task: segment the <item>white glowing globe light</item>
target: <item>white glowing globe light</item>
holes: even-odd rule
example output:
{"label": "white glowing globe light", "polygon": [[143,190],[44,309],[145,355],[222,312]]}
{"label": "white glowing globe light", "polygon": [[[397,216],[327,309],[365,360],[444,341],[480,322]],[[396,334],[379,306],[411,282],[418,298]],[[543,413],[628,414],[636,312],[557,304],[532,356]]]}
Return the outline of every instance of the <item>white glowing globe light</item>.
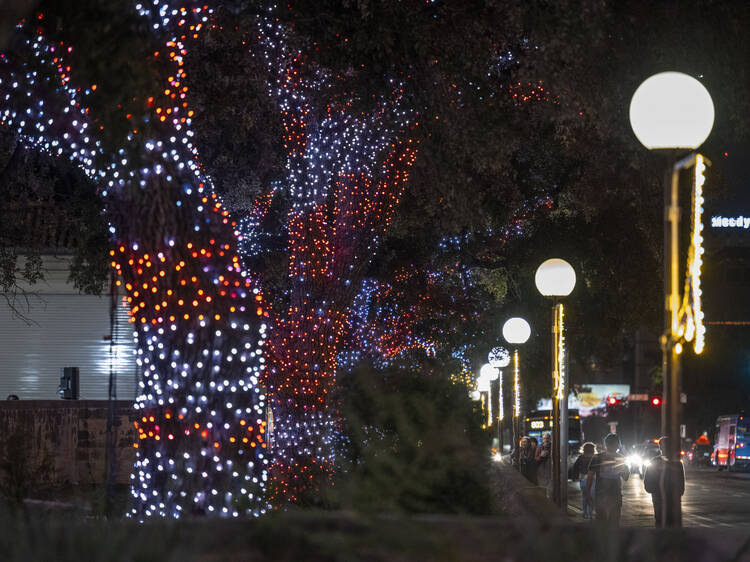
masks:
{"label": "white glowing globe light", "polygon": [[490,381],[498,380],[499,375],[499,371],[495,368],[488,364],[484,364],[480,370],[480,378],[485,378]]}
{"label": "white glowing globe light", "polygon": [[714,107],[710,94],[701,82],[690,76],[679,72],[664,72],[652,76],[644,81],[637,89],[633,95],[630,106],[630,124],[637,138],[647,149],[663,149],[676,148],[695,149],[703,143],[710,133],[714,122]]}
{"label": "white glowing globe light", "polygon": [[505,367],[509,364],[511,359],[510,354],[506,348],[502,347],[494,347],[488,355],[488,361],[491,366],[495,368],[500,369]]}
{"label": "white glowing globe light", "polygon": [[476,387],[477,392],[489,392],[490,390],[490,381],[486,377],[482,377],[480,376],[477,380],[477,389]]}
{"label": "white glowing globe light", "polygon": [[535,283],[540,293],[547,297],[561,297],[569,295],[575,287],[576,281],[576,277],[575,272],[569,263],[561,259],[553,258],[545,261],[537,269],[535,277]]}
{"label": "white glowing globe light", "polygon": [[523,344],[528,340],[531,334],[531,330],[527,321],[519,317],[513,317],[506,321],[502,330],[503,336],[508,343],[515,344]]}
{"label": "white glowing globe light", "polygon": [[480,391],[476,390],[472,390],[469,394],[471,400],[476,401],[480,401],[481,397]]}

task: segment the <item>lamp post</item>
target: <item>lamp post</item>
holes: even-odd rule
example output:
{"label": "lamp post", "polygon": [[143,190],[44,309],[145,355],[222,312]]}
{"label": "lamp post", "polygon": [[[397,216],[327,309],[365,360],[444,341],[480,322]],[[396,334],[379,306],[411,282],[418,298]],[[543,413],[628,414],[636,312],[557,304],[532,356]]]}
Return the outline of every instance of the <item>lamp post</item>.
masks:
{"label": "lamp post", "polygon": [[491,418],[490,391],[490,381],[487,373],[480,369],[480,374],[476,380],[476,392],[479,394],[479,398],[481,402],[481,407],[484,418],[482,425],[483,430],[487,428]]}
{"label": "lamp post", "polygon": [[552,413],[553,423],[552,470],[553,492],[553,500],[563,511],[567,511],[567,480],[568,434],[568,405],[567,401],[569,384],[566,367],[567,359],[565,351],[564,326],[564,311],[561,298],[569,295],[575,287],[576,279],[575,272],[567,261],[554,258],[545,261],[538,267],[535,277],[535,284],[542,295],[553,300],[552,354],[553,358],[553,409]]}
{"label": "lamp post", "polygon": [[514,317],[507,320],[504,324],[502,330],[503,336],[508,343],[514,345],[514,352],[513,356],[514,368],[514,390],[513,419],[513,437],[514,441],[513,450],[513,462],[518,467],[519,438],[520,434],[521,396],[518,345],[522,345],[529,339],[531,332],[528,322],[522,318],[518,317]]}
{"label": "lamp post", "polygon": [[501,456],[504,449],[504,395],[503,374],[502,369],[508,366],[510,362],[510,355],[507,349],[503,347],[494,347],[488,355],[488,359],[489,365],[498,370],[498,412],[497,416],[498,444],[498,451]]}
{"label": "lamp post", "polygon": [[[679,229],[680,211],[678,193],[679,171],[694,164],[696,169],[696,194],[698,189],[698,171],[702,179],[703,157],[693,154],[674,163],[680,151],[693,150],[699,147],[709,135],[714,121],[714,107],[709,93],[698,80],[679,72],[663,72],[650,77],[636,89],[630,104],[630,124],[637,138],[647,149],[664,151],[669,160],[664,186],[664,332],[661,338],[662,355],[663,399],[667,402],[662,409],[662,432],[670,437],[668,459],[675,463],[680,461],[680,409],[679,400],[681,381],[679,353],[683,350],[681,341],[686,334],[680,308],[679,273]],[[674,526],[681,526],[680,494],[675,490],[664,504],[663,520]],[[695,350],[699,353],[702,348],[702,313],[698,310],[693,319],[699,326]],[[697,256],[698,275],[700,267],[700,256]],[[696,196],[695,205],[700,205],[700,199]]]}
{"label": "lamp post", "polygon": [[480,370],[480,376],[478,380],[478,384],[481,385],[481,390],[478,385],[478,389],[478,390],[487,392],[487,422],[485,427],[491,427],[493,424],[493,412],[492,387],[491,382],[497,380],[500,372],[489,364],[484,364]]}

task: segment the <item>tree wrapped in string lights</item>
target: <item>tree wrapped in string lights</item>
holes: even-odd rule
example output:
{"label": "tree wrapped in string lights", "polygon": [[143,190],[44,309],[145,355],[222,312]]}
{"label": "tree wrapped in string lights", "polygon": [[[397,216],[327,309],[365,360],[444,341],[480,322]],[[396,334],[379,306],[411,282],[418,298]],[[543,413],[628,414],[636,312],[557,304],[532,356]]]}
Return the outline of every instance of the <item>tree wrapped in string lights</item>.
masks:
{"label": "tree wrapped in string lights", "polygon": [[140,139],[135,128],[113,154],[102,148],[85,100],[97,87],[75,87],[66,58],[73,46],[48,42],[41,27],[33,30],[22,27],[28,51],[17,56],[1,55],[0,86],[3,101],[0,122],[16,131],[26,146],[77,162],[100,189],[109,213],[112,237],[111,263],[131,313],[142,376],[135,411],[137,461],[131,476],[133,501],[129,515],[140,519],[151,516],[179,517],[194,513],[225,516],[258,515],[268,508],[263,490],[268,465],[265,412],[265,392],[259,382],[263,372],[267,311],[259,286],[241,268],[233,222],[197,165],[190,126],[193,111],[187,106],[184,61],[189,42],[198,37],[210,14],[202,8],[168,10],[160,6],[143,12],[154,19],[154,28],[173,33],[166,44],[173,73],[161,96],[148,98],[143,122],[151,122],[152,140]]}
{"label": "tree wrapped in string lights", "polygon": [[[304,501],[334,472],[336,451],[339,445],[341,422],[334,396],[338,356],[342,350],[352,305],[368,265],[396,210],[416,154],[416,144],[404,138],[410,124],[408,111],[403,110],[401,85],[394,81],[390,96],[377,99],[373,108],[357,111],[353,99],[339,96],[326,99],[325,90],[331,81],[344,79],[315,66],[307,66],[304,54],[289,47],[285,29],[271,17],[260,20],[261,42],[269,70],[269,93],[278,103],[285,132],[284,143],[288,155],[286,184],[291,202],[287,217],[287,267],[288,283],[284,308],[277,307],[267,353],[270,365],[265,374],[274,417],[275,441],[273,475],[274,496],[294,502]],[[254,241],[256,221],[250,221],[242,238]]]}

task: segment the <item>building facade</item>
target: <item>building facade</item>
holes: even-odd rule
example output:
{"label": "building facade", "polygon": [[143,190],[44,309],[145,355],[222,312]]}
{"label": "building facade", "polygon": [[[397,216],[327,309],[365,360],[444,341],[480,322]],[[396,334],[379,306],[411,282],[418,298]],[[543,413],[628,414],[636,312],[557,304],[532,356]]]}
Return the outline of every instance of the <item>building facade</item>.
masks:
{"label": "building facade", "polygon": [[79,399],[84,400],[103,400],[108,398],[111,373],[115,382],[117,400],[131,401],[135,398],[139,374],[134,355],[133,331],[128,321],[128,312],[120,297],[106,293],[100,296],[82,294],[68,281],[70,257],[47,255],[43,257],[44,279],[33,285],[24,285],[24,296],[16,296],[12,303],[0,294],[0,401],[13,394],[21,400],[46,400],[59,399],[60,370],[64,367],[79,367]]}

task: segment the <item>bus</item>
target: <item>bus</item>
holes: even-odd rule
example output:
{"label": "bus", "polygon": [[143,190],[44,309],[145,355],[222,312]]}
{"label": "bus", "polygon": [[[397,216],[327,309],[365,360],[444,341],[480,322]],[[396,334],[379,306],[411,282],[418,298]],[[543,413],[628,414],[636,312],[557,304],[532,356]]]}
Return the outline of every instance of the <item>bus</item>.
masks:
{"label": "bus", "polygon": [[720,470],[747,470],[750,466],[750,431],[748,431],[748,418],[744,414],[720,415],[716,421],[716,432],[712,457],[712,464]]}
{"label": "bus", "polygon": [[[524,416],[523,435],[534,437],[541,443],[542,433],[552,433],[552,416],[550,411],[533,411]],[[577,455],[582,444],[582,438],[581,423],[578,409],[570,409],[568,412],[569,417],[568,424],[568,439],[569,451],[568,456],[573,457]]]}

